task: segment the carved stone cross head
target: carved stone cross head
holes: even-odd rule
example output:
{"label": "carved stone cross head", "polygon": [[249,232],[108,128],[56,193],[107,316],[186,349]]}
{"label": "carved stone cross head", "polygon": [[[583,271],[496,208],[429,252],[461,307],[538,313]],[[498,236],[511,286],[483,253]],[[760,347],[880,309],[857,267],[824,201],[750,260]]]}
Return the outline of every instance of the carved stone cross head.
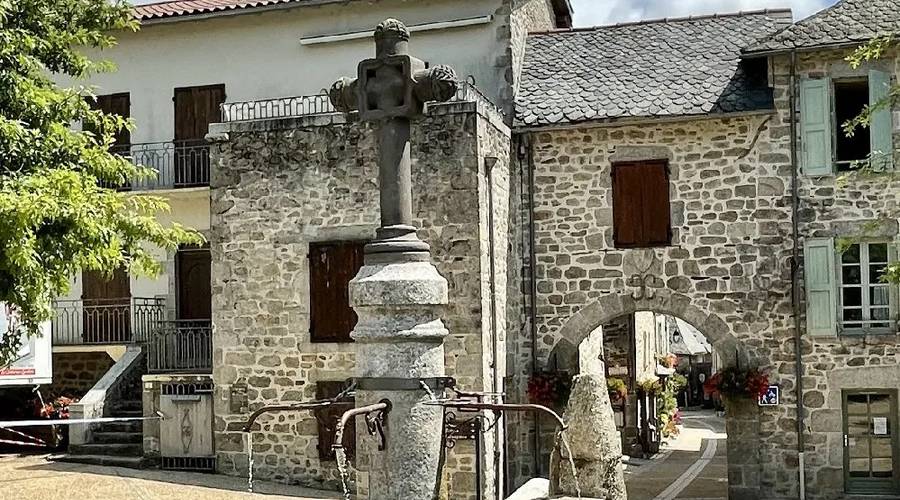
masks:
{"label": "carved stone cross head", "polygon": [[364,60],[358,64],[357,79],[343,78],[334,83],[329,93],[331,101],[339,111],[346,112],[358,110],[361,121],[380,121],[392,118],[416,118],[422,114],[424,103],[430,101],[442,102],[451,99],[458,89],[458,80],[454,70],[445,64],[427,68],[425,62],[408,54],[409,31],[403,23],[394,19],[388,19],[378,25],[374,33],[376,52],[375,58]]}

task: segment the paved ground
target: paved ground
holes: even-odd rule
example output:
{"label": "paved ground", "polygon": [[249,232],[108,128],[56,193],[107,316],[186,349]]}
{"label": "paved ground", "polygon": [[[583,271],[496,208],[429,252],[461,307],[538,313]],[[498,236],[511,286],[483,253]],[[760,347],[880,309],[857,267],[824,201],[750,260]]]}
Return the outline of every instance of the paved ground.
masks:
{"label": "paved ground", "polygon": [[336,499],[340,496],[332,492],[323,492],[257,481],[254,485],[255,494],[247,494],[247,479],[215,475],[153,470],[135,470],[112,467],[101,467],[77,464],[50,462],[42,455],[0,455],[0,500],[33,500],[55,498],[70,498],[78,500],[290,500]]}
{"label": "paved ground", "polygon": [[626,480],[629,500],[665,500],[682,499],[705,500],[723,500],[727,498],[727,477],[726,444],[724,429],[724,419],[716,416],[712,411],[684,412],[684,429],[678,438],[665,446],[663,451],[652,460],[639,462],[626,468]]}

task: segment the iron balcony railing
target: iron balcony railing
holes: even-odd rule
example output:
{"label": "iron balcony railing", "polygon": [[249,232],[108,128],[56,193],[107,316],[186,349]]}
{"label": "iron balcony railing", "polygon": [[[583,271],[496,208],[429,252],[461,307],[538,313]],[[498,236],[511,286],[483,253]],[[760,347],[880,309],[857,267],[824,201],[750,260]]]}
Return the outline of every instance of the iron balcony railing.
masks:
{"label": "iron balcony railing", "polygon": [[148,372],[153,373],[212,373],[212,329],[210,320],[178,320],[160,322],[157,329],[153,331],[147,344],[148,360]]}
{"label": "iron balcony railing", "polygon": [[173,189],[208,186],[210,179],[210,146],[205,140],[192,140],[154,143],[139,143],[114,146],[110,151],[129,158],[134,164],[152,169],[157,173],[154,177],[131,180],[127,185],[117,187],[122,190],[142,191],[147,190]]}
{"label": "iron balcony railing", "polygon": [[[221,122],[235,122],[328,114],[337,112],[326,93],[316,95],[298,96],[246,101],[225,102],[221,106]],[[461,82],[456,93],[450,102],[480,102],[496,110],[500,110],[471,82]]]}
{"label": "iron balcony railing", "polygon": [[52,340],[54,345],[123,344],[145,341],[165,315],[165,298],[148,298],[132,297],[116,299],[56,300],[54,304],[54,314],[51,321]]}

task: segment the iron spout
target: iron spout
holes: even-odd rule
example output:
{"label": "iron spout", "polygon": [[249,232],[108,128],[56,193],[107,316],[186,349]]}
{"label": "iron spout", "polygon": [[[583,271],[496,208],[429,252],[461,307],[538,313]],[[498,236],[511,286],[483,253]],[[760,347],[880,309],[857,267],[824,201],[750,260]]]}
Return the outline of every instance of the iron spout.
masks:
{"label": "iron spout", "polygon": [[427,401],[422,404],[439,406],[461,410],[483,410],[506,411],[532,411],[544,413],[551,416],[560,430],[565,430],[567,427],[561,416],[549,408],[545,406],[534,404],[491,403],[477,402],[473,401],[446,400],[442,401]]}
{"label": "iron spout", "polygon": [[336,428],[334,441],[332,447],[335,450],[343,450],[343,434],[346,426],[350,419],[362,415],[366,415],[380,411],[384,412],[390,410],[390,404],[387,400],[370,405],[351,409],[343,413],[338,423]]}
{"label": "iron spout", "polygon": [[268,413],[288,411],[310,411],[331,406],[336,401],[326,400],[314,401],[304,403],[299,403],[287,405],[270,405],[262,407],[252,413],[242,429],[242,432],[249,433],[256,420],[262,415]]}

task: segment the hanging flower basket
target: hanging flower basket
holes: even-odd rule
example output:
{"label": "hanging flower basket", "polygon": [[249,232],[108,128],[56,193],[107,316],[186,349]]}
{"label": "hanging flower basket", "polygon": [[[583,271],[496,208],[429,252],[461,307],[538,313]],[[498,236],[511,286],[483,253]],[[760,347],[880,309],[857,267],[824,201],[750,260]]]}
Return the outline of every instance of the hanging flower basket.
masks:
{"label": "hanging flower basket", "polygon": [[657,360],[660,365],[666,368],[674,368],[678,365],[678,360],[677,355],[670,353],[669,354],[658,356]]}
{"label": "hanging flower basket", "polygon": [[627,395],[627,387],[625,383],[622,379],[613,377],[607,379],[607,386],[610,399],[613,403],[619,402],[625,399]]}
{"label": "hanging flower basket", "polygon": [[770,384],[768,374],[755,368],[749,369],[743,369],[736,367],[728,367],[717,372],[705,382],[703,387],[706,394],[717,395],[724,397],[747,397],[756,399],[765,394]]}
{"label": "hanging flower basket", "polygon": [[648,395],[652,395],[656,394],[662,390],[662,386],[659,379],[655,376],[651,376],[638,381],[638,386],[644,393]]}
{"label": "hanging flower basket", "polygon": [[572,375],[567,372],[561,371],[545,371],[532,374],[528,382],[527,394],[531,403],[556,408],[564,406],[567,402],[571,391],[572,383]]}

